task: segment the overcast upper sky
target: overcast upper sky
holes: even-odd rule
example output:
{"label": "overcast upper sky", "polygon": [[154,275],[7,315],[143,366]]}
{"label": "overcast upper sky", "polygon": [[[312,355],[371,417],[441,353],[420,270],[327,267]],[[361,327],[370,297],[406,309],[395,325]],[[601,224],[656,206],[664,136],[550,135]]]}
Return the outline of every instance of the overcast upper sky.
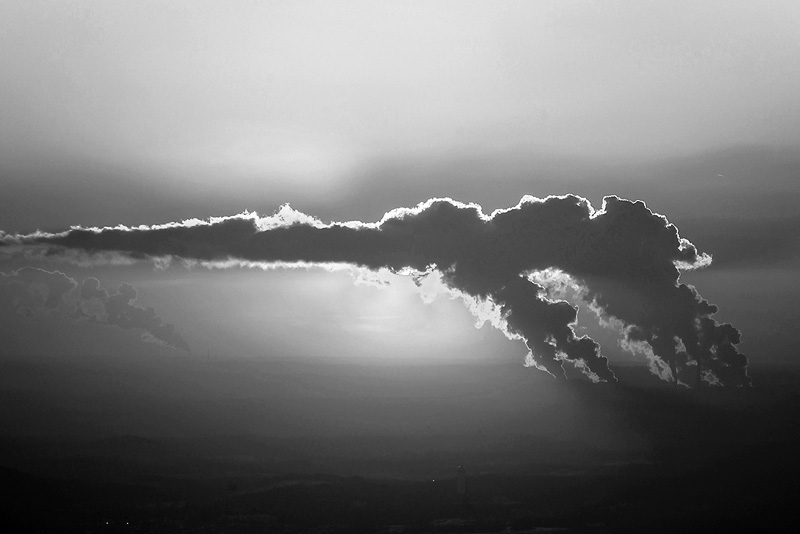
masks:
{"label": "overcast upper sky", "polygon": [[[242,2],[3,1],[0,5],[0,100],[0,155],[3,182],[69,190],[83,209],[116,195],[203,197],[203,191],[249,198],[248,208],[272,210],[287,199],[319,204],[318,195],[344,202],[358,184],[353,177],[382,162],[501,153],[634,158],[682,155],[739,145],[796,146],[800,140],[800,68],[796,59],[800,54],[800,7],[793,1],[735,2]],[[46,207],[27,199],[26,213]],[[36,225],[33,214],[22,225],[27,230]]]}
{"label": "overcast upper sky", "polygon": [[[743,332],[743,349],[757,362],[756,350],[772,361],[789,362],[797,275],[800,173],[800,3],[792,1],[291,2],[1,1],[0,13],[0,230],[9,233],[64,230],[73,225],[153,224],[256,210],[268,216],[285,202],[325,221],[379,220],[384,212],[440,195],[482,204],[486,212],[516,204],[522,196],[574,193],[586,196],[597,208],[606,193],[641,199],[679,225],[682,234],[716,259],[711,269],[684,275]],[[1,312],[6,355],[153,350],[181,344],[166,324],[197,353],[381,357],[521,359],[526,351],[494,330],[473,328],[474,319],[460,303],[443,298],[424,305],[410,279],[399,279],[387,289],[354,284],[348,272],[154,268],[151,262],[87,267],[57,260],[2,256],[0,270],[7,275],[25,266],[61,271],[76,284],[70,313],[99,318],[115,305],[137,315],[137,323],[95,325],[44,309],[32,313],[7,299]],[[87,310],[78,295],[87,277],[102,296]],[[613,342],[608,354],[624,357]]]}

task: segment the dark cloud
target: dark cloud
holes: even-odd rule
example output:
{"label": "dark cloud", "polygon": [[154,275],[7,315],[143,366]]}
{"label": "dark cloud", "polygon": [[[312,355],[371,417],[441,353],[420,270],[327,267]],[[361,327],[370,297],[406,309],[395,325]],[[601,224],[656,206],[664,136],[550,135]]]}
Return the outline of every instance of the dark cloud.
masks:
{"label": "dark cloud", "polygon": [[[448,287],[500,312],[500,325],[510,336],[523,338],[531,351],[531,364],[562,377],[564,360],[574,363],[593,379],[616,380],[596,342],[575,334],[576,309],[566,302],[550,300],[546,287],[533,281],[532,272],[556,269],[582,288],[580,295],[604,318],[622,324],[628,344],[644,346],[674,380],[688,372],[703,380],[733,385],[749,384],[745,359],[736,349],[740,335],[731,325],[719,324],[711,318],[717,310],[691,287],[679,282],[680,270],[706,266],[711,260],[678,234],[676,227],[641,203],[607,196],[600,211],[595,211],[585,198],[569,195],[542,199],[525,197],[517,206],[485,215],[477,204],[462,204],[449,199],[432,199],[412,209],[399,209],[388,212],[378,224],[356,222],[327,224],[285,206],[275,216],[262,218],[250,213],[224,218],[136,228],[75,228],[63,233],[12,237],[26,243],[50,246],[52,251],[78,249],[92,253],[114,251],[133,258],[173,256],[210,262],[345,263],[367,268],[420,273],[438,271]],[[136,296],[121,288],[120,299]]]}
{"label": "dark cloud", "polygon": [[127,329],[142,330],[144,340],[161,344],[188,351],[189,347],[181,335],[176,332],[171,324],[165,324],[152,308],[142,308],[134,305],[137,295],[136,290],[128,284],[122,284],[115,294],[111,294],[101,288],[98,280],[94,278],[87,278],[80,284],[72,278],[59,271],[51,271],[30,267],[25,267],[7,274],[0,272],[0,294],[5,294],[18,312],[27,315],[54,310],[61,310],[73,317],[93,320],[101,324],[113,325]]}
{"label": "dark cloud", "polygon": [[88,278],[81,284],[80,297],[85,306],[81,311],[86,315],[106,324],[115,325],[125,329],[136,329],[144,331],[144,340],[157,342],[187,351],[191,350],[181,335],[175,332],[173,325],[165,323],[155,312],[153,308],[144,308],[138,307],[133,304],[139,293],[130,285],[124,282],[113,295],[99,287],[99,281],[94,278]]}

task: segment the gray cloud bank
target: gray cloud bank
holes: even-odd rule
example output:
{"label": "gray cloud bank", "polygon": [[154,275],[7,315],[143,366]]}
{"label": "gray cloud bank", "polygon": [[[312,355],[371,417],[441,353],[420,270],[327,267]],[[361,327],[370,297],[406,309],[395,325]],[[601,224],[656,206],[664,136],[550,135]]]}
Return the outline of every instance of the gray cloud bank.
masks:
{"label": "gray cloud bank", "polygon": [[80,284],[74,279],[59,271],[49,271],[32,267],[25,267],[9,273],[0,273],[0,294],[9,300],[14,308],[23,315],[31,316],[44,311],[62,310],[75,319],[95,321],[100,324],[113,325],[126,329],[141,330],[143,340],[173,347],[179,349],[189,351],[189,346],[179,333],[175,331],[173,326],[164,322],[152,308],[142,308],[134,305],[137,295],[136,289],[126,283],[121,285],[115,293],[111,293],[100,287],[99,281],[94,278],[87,278]]}
{"label": "gray cloud bank", "polygon": [[623,328],[625,345],[650,355],[654,370],[664,378],[692,377],[691,381],[730,385],[748,385],[747,358],[736,350],[741,334],[730,324],[719,324],[712,318],[718,308],[701,297],[694,288],[679,282],[680,270],[707,266],[711,259],[682,237],[667,219],[650,211],[643,202],[606,197],[600,210],[595,210],[585,198],[569,195],[542,199],[525,196],[517,206],[485,215],[477,204],[464,204],[448,199],[432,199],[413,208],[392,210],[376,223],[349,222],[327,224],[285,206],[271,218],[248,213],[205,221],[193,220],[149,227],[79,228],[56,234],[6,235],[3,239],[10,244],[47,246],[49,254],[76,249],[92,253],[115,251],[132,258],[171,257],[214,262],[349,264],[373,270],[384,268],[423,277],[437,270],[448,288],[498,312],[498,324],[509,336],[523,339],[531,352],[531,364],[556,376],[564,376],[563,362],[573,363],[594,380],[617,380],[594,339],[574,333],[577,309],[567,302],[552,299],[533,273],[556,270],[580,288],[580,295],[602,318]]}

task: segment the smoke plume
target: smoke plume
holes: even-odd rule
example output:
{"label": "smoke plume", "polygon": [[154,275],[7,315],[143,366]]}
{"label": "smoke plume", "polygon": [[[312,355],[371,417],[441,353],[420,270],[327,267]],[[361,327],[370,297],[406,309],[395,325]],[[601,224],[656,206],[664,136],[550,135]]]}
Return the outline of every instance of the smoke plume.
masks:
{"label": "smoke plume", "polygon": [[675,379],[690,372],[700,381],[730,385],[749,385],[746,358],[738,352],[739,332],[729,324],[718,324],[712,317],[718,309],[701,297],[693,287],[680,283],[680,271],[707,266],[712,258],[697,251],[664,216],[652,213],[643,202],[606,197],[600,210],[595,210],[586,199],[572,195],[539,199],[527,195],[516,206],[486,215],[477,204],[465,204],[448,199],[432,199],[415,207],[392,210],[376,223],[348,222],[328,224],[284,205],[274,216],[262,217],[248,212],[235,216],[153,226],[101,228],[73,228],[62,233],[4,237],[9,244],[45,246],[49,254],[78,249],[90,254],[113,251],[131,258],[180,258],[214,264],[349,264],[372,270],[384,269],[414,275],[418,281],[436,271],[448,288],[497,313],[500,326],[509,337],[522,338],[530,351],[528,362],[557,377],[564,376],[564,362],[573,363],[595,381],[616,381],[600,346],[589,337],[575,334],[577,309],[567,301],[551,299],[545,286],[536,282],[535,273],[555,269],[581,288],[580,295],[602,318],[622,325],[627,346],[645,347],[659,364],[662,377]]}
{"label": "smoke plume", "polygon": [[137,295],[136,289],[126,283],[122,284],[115,293],[109,293],[100,287],[98,279],[89,277],[79,284],[76,280],[59,271],[49,271],[32,267],[25,267],[7,274],[0,272],[0,295],[6,296],[18,313],[28,316],[59,310],[76,319],[84,319],[128,329],[141,330],[143,340],[183,350],[189,351],[189,346],[171,324],[164,323],[152,308],[142,308],[134,305]]}

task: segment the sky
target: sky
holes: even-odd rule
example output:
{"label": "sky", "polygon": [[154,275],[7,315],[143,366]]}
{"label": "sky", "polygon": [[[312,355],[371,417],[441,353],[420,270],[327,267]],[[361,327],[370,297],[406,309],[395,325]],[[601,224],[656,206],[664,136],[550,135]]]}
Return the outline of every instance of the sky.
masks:
{"label": "sky", "polygon": [[[295,257],[203,265],[204,253],[164,244],[157,255],[113,242],[86,253],[66,237],[58,254],[30,240],[36,230],[45,238],[75,227],[138,227],[256,212],[267,221],[287,202],[286,218],[315,226],[347,221],[378,222],[393,208],[409,208],[436,196],[479,205],[484,216],[519,205],[522,196],[579,195],[598,213],[607,194],[639,201],[677,226],[680,235],[714,258],[710,266],[683,272],[668,284],[688,283],[719,309],[712,319],[738,328],[753,378],[761,365],[795,366],[800,220],[796,207],[800,197],[800,35],[800,6],[795,2],[236,2],[30,2],[0,1],[0,238],[0,326],[4,361],[50,358],[79,362],[86,354],[107,356],[122,369],[139,360],[152,374],[174,359],[220,358],[232,361],[356,362],[360,365],[518,364],[521,372],[548,374],[523,367],[528,352],[518,332],[494,328],[462,303],[464,294],[500,297],[499,287],[429,282],[418,287],[411,276],[345,266],[288,268],[269,264]],[[614,328],[604,328],[584,301],[570,342],[589,333],[610,363],[648,365],[648,357],[626,353]],[[431,230],[442,250],[454,241],[438,229]],[[558,234],[529,228],[525,240]],[[331,256],[343,257],[342,249],[331,239]],[[675,261],[679,242],[675,241],[665,259]]]}

